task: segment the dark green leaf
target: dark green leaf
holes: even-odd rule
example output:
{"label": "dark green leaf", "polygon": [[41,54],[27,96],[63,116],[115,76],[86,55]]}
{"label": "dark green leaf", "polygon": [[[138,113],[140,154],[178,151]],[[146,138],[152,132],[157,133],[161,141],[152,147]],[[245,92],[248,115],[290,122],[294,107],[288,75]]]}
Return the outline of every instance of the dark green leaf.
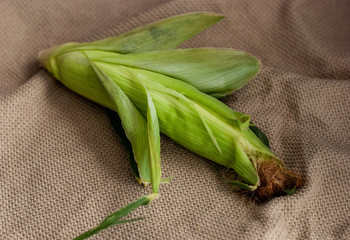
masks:
{"label": "dark green leaf", "polygon": [[122,90],[115,81],[114,81],[104,72],[96,65],[93,62],[92,65],[103,86],[107,92],[112,101],[115,103],[119,117],[120,117],[122,126],[125,131],[125,133],[132,146],[133,151],[135,160],[137,163],[140,179],[145,185],[151,182],[151,176],[150,162],[148,133],[146,120],[124,92]]}
{"label": "dark green leaf", "polygon": [[292,188],[294,189],[283,189],[285,190],[283,191],[289,195],[293,195],[295,193],[296,187]]}
{"label": "dark green leaf", "polygon": [[269,148],[270,148],[270,146],[269,141],[267,137],[258,127],[251,123],[251,125],[249,127],[252,132],[256,135],[263,144]]}
{"label": "dark green leaf", "polygon": [[121,120],[117,113],[111,110],[107,109],[106,108],[106,112],[111,124],[113,128],[120,138],[122,142],[130,157],[130,165],[134,175],[138,180],[140,180],[140,176],[133,152],[131,143],[130,142],[126,135],[121,123]]}

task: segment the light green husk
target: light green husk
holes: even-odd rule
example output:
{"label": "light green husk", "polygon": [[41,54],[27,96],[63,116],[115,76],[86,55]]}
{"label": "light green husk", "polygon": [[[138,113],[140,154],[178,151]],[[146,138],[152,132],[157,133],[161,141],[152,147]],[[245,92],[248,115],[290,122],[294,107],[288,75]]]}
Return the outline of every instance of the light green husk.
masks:
{"label": "light green husk", "polygon": [[223,18],[219,15],[201,12],[182,15],[160,21],[134,30],[116,37],[89,43],[69,43],[42,51],[39,55],[40,64],[44,67],[57,79],[70,89],[79,94],[118,113],[126,136],[131,144],[133,156],[137,165],[134,173],[137,179],[145,185],[151,184],[153,193],[157,195],[161,181],[160,156],[160,131],[188,149],[227,168],[233,169],[236,174],[230,184],[245,190],[254,191],[260,186],[259,164],[272,159],[280,165],[284,166],[251,129],[250,117],[246,114],[235,112],[214,97],[222,97],[241,87],[251,80],[260,71],[260,62],[250,54],[238,50],[206,48],[190,49],[172,49]]}
{"label": "light green husk", "polygon": [[[249,115],[241,114],[233,111],[221,102],[201,92],[192,86],[180,80],[158,73],[137,68],[123,66],[113,63],[107,63],[105,59],[93,57],[99,52],[84,52],[92,63],[94,67],[105,74],[103,81],[108,81],[113,85],[118,86],[144,117],[146,119],[149,115],[147,112],[149,108],[147,99],[153,99],[159,121],[160,131],[187,148],[221,165],[234,169],[242,179],[254,189],[258,184],[258,177],[257,172],[254,166],[258,156],[268,155],[273,157],[273,153],[249,130]],[[147,93],[152,97],[147,96],[143,89],[147,89]],[[208,49],[201,49],[205,51]]]}
{"label": "light green husk", "polygon": [[[219,101],[205,94],[222,97],[241,87],[250,80],[259,72],[260,64],[258,60],[245,52],[231,49],[215,49],[211,48],[193,49],[161,50],[175,47],[202,30],[222,19],[222,16],[208,13],[192,13],[171,18],[135,30],[117,37],[90,43],[70,43],[55,47],[41,52],[39,58],[41,64],[56,78],[73,91],[117,112],[121,118],[123,127],[132,146],[135,159],[138,166],[139,180],[145,184],[152,183],[153,191],[158,192],[161,176],[160,172],[159,135],[158,129],[187,148],[217,163],[235,170],[243,181],[252,191],[260,184],[255,164],[257,156],[266,155],[273,156],[272,152],[249,130],[249,115],[235,112]],[[137,39],[143,45],[132,44],[133,39]],[[183,31],[179,31],[180,26]]]}

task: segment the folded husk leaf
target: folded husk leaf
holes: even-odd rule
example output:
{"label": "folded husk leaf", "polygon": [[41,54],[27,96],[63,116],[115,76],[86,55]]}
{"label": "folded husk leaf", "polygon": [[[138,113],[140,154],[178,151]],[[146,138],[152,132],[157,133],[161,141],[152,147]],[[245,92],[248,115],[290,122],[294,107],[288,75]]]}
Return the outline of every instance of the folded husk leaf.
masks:
{"label": "folded husk leaf", "polygon": [[160,141],[158,121],[155,108],[152,100],[142,83],[138,85],[147,96],[147,114],[146,112],[147,122],[145,119],[139,112],[134,105],[119,86],[111,78],[92,63],[92,65],[96,73],[111,99],[115,104],[118,113],[121,118],[121,123],[132,146],[133,152],[138,164],[138,174],[142,183],[147,184],[151,181],[153,192],[157,194],[161,178],[160,163]]}

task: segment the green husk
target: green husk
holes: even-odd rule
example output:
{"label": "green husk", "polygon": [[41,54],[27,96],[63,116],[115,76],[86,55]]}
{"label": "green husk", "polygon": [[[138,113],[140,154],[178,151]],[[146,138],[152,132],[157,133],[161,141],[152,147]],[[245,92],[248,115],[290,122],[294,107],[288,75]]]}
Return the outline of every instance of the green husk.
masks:
{"label": "green husk", "polygon": [[[281,160],[277,158],[269,148],[268,138],[251,122],[249,115],[234,111],[216,99],[227,95],[249,82],[260,71],[260,61],[248,53],[232,49],[199,48],[195,49],[173,49],[191,37],[220,20],[222,16],[209,13],[192,13],[169,18],[134,30],[116,37],[88,43],[69,43],[42,51],[39,55],[39,61],[52,75],[70,89],[79,94],[118,113],[120,120],[113,120],[113,114],[109,113],[113,126],[121,136],[127,136],[125,142],[131,153],[131,164],[135,177],[145,185],[151,184],[154,195],[158,193],[160,183],[167,181],[161,179],[160,160],[160,131],[190,150],[231,170],[230,179],[224,182],[243,190],[253,192],[258,198],[262,199],[286,192],[302,184],[300,176],[288,170]],[[125,131],[125,135],[120,133],[120,124]],[[133,209],[129,205],[127,209]]]}
{"label": "green husk", "polygon": [[168,18],[146,25],[137,28],[121,35],[87,43],[80,43],[72,42],[50,48],[40,53],[40,61],[43,67],[49,59],[58,55],[72,51],[81,50],[95,50],[111,52],[115,52],[124,54],[160,50],[174,49],[189,39],[223,19],[225,16],[207,12],[195,12]]}
{"label": "green husk", "polygon": [[205,49],[179,49],[175,51],[169,50],[146,52],[121,55],[111,52],[92,52],[88,54],[97,60],[109,63],[113,63],[157,72],[183,81],[192,85],[201,91],[215,97],[223,97],[242,87],[258,73],[260,69],[260,62],[253,56],[242,51],[227,49],[207,48]]}
{"label": "green husk", "polygon": [[[164,119],[168,118],[163,113],[160,125],[161,131],[189,149],[222,165],[232,168],[255,189],[258,183],[256,171],[250,159],[244,154],[239,143],[231,137],[221,143],[227,145],[231,143],[230,157],[227,151],[221,156],[222,151],[213,131],[201,113],[203,103],[207,108],[216,109],[217,113],[225,117],[226,121],[233,121],[242,128],[249,128],[249,115],[236,113],[220,102],[201,93],[194,87],[217,96],[221,96],[229,93],[236,88],[249,80],[258,73],[260,66],[258,60],[252,56],[241,51],[228,49],[185,49],[138,53],[122,54],[111,52],[91,50],[82,50],[79,46],[76,51],[69,48],[69,52],[64,45],[60,51],[60,46],[43,52],[40,58],[43,65],[58,79],[70,89],[98,103],[118,112],[122,120],[122,124],[133,147],[133,152],[138,168],[138,174],[134,175],[147,186],[151,181],[152,161],[149,154],[157,157],[160,153],[155,154],[149,146],[150,141],[144,138],[149,135],[145,131],[147,115],[145,106],[138,102],[139,99],[142,103],[146,99],[153,100],[146,96],[140,91],[135,95],[134,90],[140,90],[143,81],[135,77],[135,70],[146,70],[143,74],[152,74],[147,78],[154,78],[159,82],[166,81],[166,87],[159,90],[165,92],[169,89],[177,89],[169,94],[171,95],[177,94],[176,90],[182,93],[176,97],[189,95],[193,101],[189,101],[182,97],[187,103],[185,107],[190,107],[191,113],[195,113],[195,121],[200,121],[205,135],[221,155],[217,155],[210,147],[207,151],[202,151],[206,138],[201,139],[202,143],[192,146],[187,143],[192,141],[197,142],[198,136],[195,132],[191,133],[187,132],[191,137],[185,135],[178,130],[178,134],[172,134],[170,129],[177,128],[170,125],[164,127]],[[131,113],[121,116],[120,109],[114,95],[105,84],[101,84],[101,81],[106,82],[101,76],[105,76],[116,82],[119,76],[110,76],[111,71],[118,75],[117,68],[121,71],[126,70],[133,78],[137,85],[129,84],[128,80],[124,81],[125,86],[119,86],[131,101],[127,105],[135,105],[145,118],[136,117],[144,123],[135,123]],[[140,126],[139,135],[133,137],[136,127],[131,127],[130,132],[126,128],[131,125]],[[234,156],[240,156],[241,161],[235,161]],[[102,65],[110,67],[98,70]],[[52,56],[47,58],[49,51],[52,51]],[[165,61],[167,55],[173,60]],[[145,92],[153,86],[146,86]],[[186,118],[180,117],[179,122]],[[159,69],[154,68],[159,63]],[[189,138],[188,142],[181,140]],[[155,171],[160,177],[159,170]],[[184,111],[178,108],[177,112]],[[129,108],[125,107],[124,113]],[[146,64],[148,58],[150,64]],[[210,76],[207,80],[204,76]],[[207,61],[212,59],[216,61]],[[232,149],[236,149],[234,153]]]}
{"label": "green husk", "polygon": [[[214,98],[207,95],[222,97],[245,84],[259,72],[260,63],[254,56],[238,50],[205,48],[168,50],[158,50],[174,47],[200,31],[196,28],[190,28],[193,24],[201,26],[201,30],[221,19],[218,15],[207,13],[194,13],[179,16],[146,26],[117,37],[90,43],[77,43],[67,44],[43,51],[39,58],[42,65],[46,67],[51,74],[72,90],[118,113],[127,137],[131,143],[138,173],[134,175],[145,185],[151,183],[154,192],[158,192],[159,184],[161,182],[159,130],[188,149],[221,165],[232,169],[237,173],[236,186],[244,186],[252,191],[259,187],[259,165],[269,159],[281,163],[268,147],[268,140],[257,127],[250,123],[249,115],[236,112]],[[190,30],[182,32],[176,29],[177,39],[168,30],[179,27],[178,23],[187,25]],[[164,34],[151,35],[155,28]],[[126,39],[135,39],[134,43],[129,43]],[[197,18],[199,22],[191,22]],[[164,41],[164,45],[158,43]]]}
{"label": "green husk", "polygon": [[147,122],[145,119],[139,112],[134,105],[119,86],[111,78],[92,63],[94,69],[102,84],[108,93],[111,99],[116,105],[118,114],[121,118],[121,122],[134,151],[133,152],[138,164],[138,170],[141,182],[146,183],[152,182],[153,193],[157,193],[159,187],[161,174],[160,171],[160,141],[158,121],[152,99],[150,98],[142,84],[138,85],[146,92],[147,96],[147,100],[148,105],[147,110]]}

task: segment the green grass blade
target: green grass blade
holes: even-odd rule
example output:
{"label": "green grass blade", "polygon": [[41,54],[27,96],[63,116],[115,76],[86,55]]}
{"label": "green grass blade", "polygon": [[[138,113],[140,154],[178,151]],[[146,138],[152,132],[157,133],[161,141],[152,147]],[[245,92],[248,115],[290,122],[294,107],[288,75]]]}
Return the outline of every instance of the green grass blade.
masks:
{"label": "green grass blade", "polygon": [[99,232],[109,227],[120,224],[136,221],[143,219],[144,218],[140,218],[129,220],[122,220],[120,219],[124,217],[137,208],[144,205],[148,205],[156,196],[156,194],[152,194],[147,196],[143,196],[137,200],[131,203],[106,217],[98,226],[90,230],[89,230],[75,238],[73,239],[76,240],[81,240],[86,239]]}

